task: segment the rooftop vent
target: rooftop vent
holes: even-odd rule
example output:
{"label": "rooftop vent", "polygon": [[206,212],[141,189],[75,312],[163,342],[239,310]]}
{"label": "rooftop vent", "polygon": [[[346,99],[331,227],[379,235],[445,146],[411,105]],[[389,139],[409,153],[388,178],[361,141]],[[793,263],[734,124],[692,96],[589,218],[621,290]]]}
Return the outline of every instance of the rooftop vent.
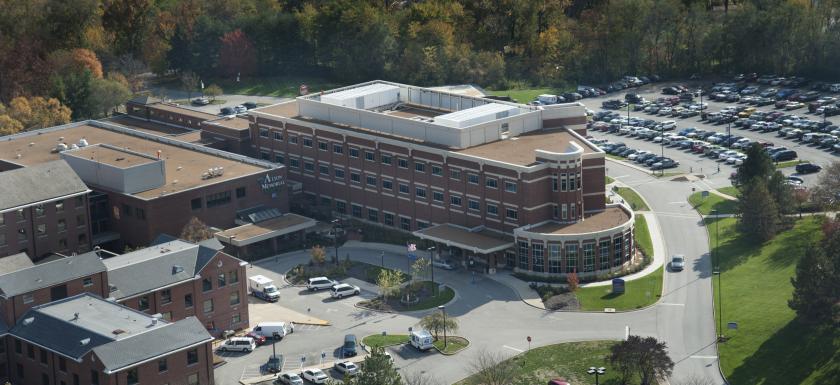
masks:
{"label": "rooftop vent", "polygon": [[28,317],[23,320],[22,323],[24,326],[28,326],[32,324],[34,321],[34,317]]}
{"label": "rooftop vent", "polygon": [[183,272],[184,268],[183,267],[178,265],[174,265],[173,267],[172,265],[172,274],[176,274],[182,272]]}
{"label": "rooftop vent", "polygon": [[121,329],[116,329],[112,331],[112,334],[117,335],[119,335],[125,333],[125,330]]}
{"label": "rooftop vent", "polygon": [[85,346],[89,344],[90,342],[90,338],[86,338],[79,341],[80,345],[81,346]]}

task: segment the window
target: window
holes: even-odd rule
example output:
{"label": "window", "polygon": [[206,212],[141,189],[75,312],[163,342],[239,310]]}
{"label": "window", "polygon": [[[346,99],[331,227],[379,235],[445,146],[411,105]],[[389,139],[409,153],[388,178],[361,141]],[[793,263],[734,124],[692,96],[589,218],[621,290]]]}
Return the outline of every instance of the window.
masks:
{"label": "window", "polygon": [[552,176],[551,180],[552,186],[552,191],[556,192],[557,190],[558,192],[558,179],[556,176]]}
{"label": "window", "polygon": [[485,183],[486,187],[496,189],[498,188],[498,180],[493,178],[486,178]]}
{"label": "window", "polygon": [[0,226],[4,225],[5,223],[5,214],[1,213],[0,214]]}
{"label": "window", "polygon": [[43,373],[41,374],[42,378],[42,385],[50,385],[50,379],[48,375]]}
{"label": "window", "polygon": [[0,246],[2,246],[6,245],[7,241],[6,240],[6,234],[4,233],[0,233]]}
{"label": "window", "polygon": [[614,238],[613,243],[614,257],[614,261],[613,266],[618,266],[622,265],[623,261],[623,255],[622,250],[623,240],[622,236],[617,236],[619,237]]}
{"label": "window", "polygon": [[408,194],[409,192],[409,186],[406,184],[400,183],[399,186],[399,192],[402,194]]}
{"label": "window", "polygon": [[217,277],[218,287],[222,287],[226,286],[226,275],[223,273],[219,273]]}
{"label": "window", "polygon": [[77,215],[76,218],[77,226],[84,226],[86,222],[84,213],[79,215]]}
{"label": "window", "polygon": [[80,208],[84,207],[84,197],[82,196],[78,196],[75,198],[75,202],[76,208]]}
{"label": "window", "polygon": [[438,165],[432,165],[431,170],[432,175],[437,176],[442,176],[442,167]]}
{"label": "window", "polygon": [[145,220],[146,218],[145,214],[145,210],[141,208],[135,208],[135,216],[140,220]]}
{"label": "window", "polygon": [[18,354],[22,354],[22,345],[21,340],[15,339],[15,352]]}
{"label": "window", "polygon": [[39,348],[40,362],[43,364],[47,364],[48,359],[48,355],[46,350],[42,348]]}
{"label": "window", "polygon": [[382,188],[386,190],[392,190],[393,188],[393,182],[390,180],[383,180],[382,183]]}
{"label": "window", "polygon": [[342,214],[346,213],[346,202],[336,201],[336,210],[337,212]]}
{"label": "window", "polygon": [[549,273],[560,273],[561,266],[560,245],[556,244],[551,244],[548,246],[549,256]]}
{"label": "window", "polygon": [[22,299],[24,304],[28,304],[34,302],[34,295],[30,293],[26,294],[23,294],[23,295]]}
{"label": "window", "polygon": [[353,183],[360,183],[360,178],[361,178],[360,174],[355,172],[351,172],[351,178],[350,178]]}
{"label": "window", "polygon": [[275,153],[275,163],[285,164],[285,156],[279,153]]}
{"label": "window", "polygon": [[517,192],[517,185],[515,182],[505,181],[505,190],[506,192],[515,193]]}
{"label": "window", "polygon": [[29,358],[34,360],[34,346],[31,344],[27,344],[27,355]]}
{"label": "window", "polygon": [[269,130],[265,128],[260,128],[259,131],[259,136],[264,138],[268,138],[269,136]]}
{"label": "window", "polygon": [[328,166],[323,164],[319,164],[319,173],[322,175],[329,176],[330,174],[329,168]]}
{"label": "window", "polygon": [[24,379],[25,377],[25,373],[23,367],[23,365],[17,362],[16,367],[17,374],[20,379]]}
{"label": "window", "polygon": [[312,138],[307,137],[303,137],[302,144],[303,142],[303,146],[310,148],[314,147],[313,146],[313,142]]}
{"label": "window", "polygon": [[73,376],[73,385],[80,385],[80,378],[78,374],[74,373]]}
{"label": "window", "polygon": [[314,172],[314,163],[309,161],[305,161],[304,164],[304,170],[308,172]]}
{"label": "window", "polygon": [[282,131],[275,131],[273,134],[274,140],[281,141],[283,140],[283,135]]}
{"label": "window", "polygon": [[319,150],[323,151],[327,151],[328,149],[328,143],[323,141],[319,141],[318,146],[319,146]]}
{"label": "window", "polygon": [[238,199],[246,197],[246,188],[244,187],[238,187],[236,190],[236,198]]}
{"label": "window", "polygon": [[214,308],[213,299],[208,299],[203,302],[203,312],[206,313],[204,314],[213,312]]}
{"label": "window", "polygon": [[358,158],[359,156],[359,149],[357,148],[351,148],[353,147],[349,148],[349,153],[350,157],[354,158]]}
{"label": "window", "polygon": [[158,360],[158,370],[159,372],[163,372],[167,371],[168,367],[166,358],[162,358]]}
{"label": "window", "polygon": [[480,211],[480,205],[479,201],[471,199],[469,199],[468,202],[468,206],[469,210],[474,211]]}
{"label": "window", "polygon": [[576,190],[576,186],[574,174],[570,174],[569,177],[569,190]]}
{"label": "window", "polygon": [[410,218],[404,217],[400,217],[400,225],[401,229],[406,231],[410,231],[411,227],[411,222]]}
{"label": "window", "polygon": [[462,197],[460,196],[454,195],[450,195],[450,204],[454,206],[460,207],[462,204]]}
{"label": "window", "polygon": [[228,281],[231,285],[232,284],[238,283],[238,272],[237,270],[233,270],[228,273]]}
{"label": "window", "polygon": [[46,231],[46,225],[44,224],[38,224],[36,227],[36,231],[39,236],[45,235]]}
{"label": "window", "polygon": [[67,371],[66,360],[64,357],[59,356],[59,370],[63,372],[65,372]]}
{"label": "window", "polygon": [[56,212],[63,212],[64,208],[64,201],[62,200],[60,200],[55,202],[55,206]]}
{"label": "window", "polygon": [[577,184],[577,188],[580,189],[582,188],[581,178],[581,174],[579,173],[577,173],[576,176]]}
{"label": "window", "polygon": [[582,246],[583,252],[583,260],[584,264],[583,267],[585,272],[590,272],[594,270],[594,243],[587,243]]}
{"label": "window", "polygon": [[362,216],[362,207],[358,205],[354,204],[352,204],[351,207],[352,213],[351,213],[354,217],[361,218]]}
{"label": "window", "polygon": [[60,232],[65,231],[67,226],[66,225],[66,220],[64,219],[59,219],[57,222],[57,230]]}
{"label": "window", "polygon": [[417,228],[421,230],[429,227],[429,223],[424,221],[417,220]]}
{"label": "window", "polygon": [[289,166],[293,169],[299,169],[300,167],[300,160],[296,158],[290,158]]}
{"label": "window", "polygon": [[37,217],[40,217],[44,215],[45,213],[44,207],[42,204],[40,205],[35,206],[35,213]]}
{"label": "window", "polygon": [[610,240],[604,240],[599,243],[599,255],[600,269],[602,270],[609,269],[610,267],[609,255],[610,249]]}
{"label": "window", "polygon": [[398,167],[403,168],[408,168],[408,161],[407,159],[399,158],[398,161]]}
{"label": "window", "polygon": [[334,170],[335,178],[340,179],[344,179],[345,177],[345,172],[344,170],[340,168],[337,168]]}
{"label": "window", "polygon": [[171,297],[171,290],[169,289],[163,289],[161,292],[161,304],[167,304],[172,302]]}
{"label": "window", "polygon": [[379,222],[379,219],[378,210],[374,209],[368,209],[368,220],[369,220],[373,222]]}
{"label": "window", "polygon": [[213,194],[210,194],[205,197],[206,203],[207,208],[211,208],[224,205],[231,201],[231,195],[230,191],[225,191]]}
{"label": "window", "polygon": [[380,159],[381,163],[387,165],[391,165],[392,163],[392,156],[390,155],[384,154],[380,154]]}
{"label": "window", "polygon": [[365,159],[369,161],[375,161],[375,153],[371,151],[367,151],[366,149],[365,154]]}
{"label": "window", "polygon": [[560,187],[560,191],[567,191],[567,179],[566,174],[561,174],[560,177],[561,186]]}
{"label": "window", "polygon": [[265,150],[260,150],[260,159],[270,161],[271,157],[271,155],[269,151]]}
{"label": "window", "polygon": [[461,176],[461,171],[457,169],[450,169],[450,178],[455,180],[459,180],[460,182]]}
{"label": "window", "polygon": [[556,219],[557,217],[558,219],[560,214],[559,210],[559,206],[555,204],[552,204],[552,217]]}
{"label": "window", "polygon": [[213,289],[212,284],[212,280],[209,278],[204,278],[202,281],[202,291],[205,292],[209,291]]}
{"label": "window", "polygon": [[192,294],[187,294],[184,296],[185,308],[191,308],[193,305],[193,298]]}
{"label": "window", "polygon": [[87,277],[83,279],[83,287],[89,287],[93,285],[93,281],[91,277]]}
{"label": "window", "polygon": [[478,184],[479,182],[479,175],[477,174],[469,173],[468,176],[468,183],[473,184]]}
{"label": "window", "polygon": [[416,187],[416,196],[419,198],[425,199],[427,197],[426,193],[426,189],[422,187]]}
{"label": "window", "polygon": [[17,231],[18,233],[18,240],[21,241],[26,241],[27,239],[26,229],[21,228]]}
{"label": "window", "polygon": [[198,385],[198,374],[194,373],[189,375],[188,378],[187,384],[190,385]]}
{"label": "window", "polygon": [[86,244],[87,242],[87,235],[85,234],[79,234],[77,238],[77,242],[80,244]]}
{"label": "window", "polygon": [[16,213],[17,213],[17,219],[18,221],[22,221],[26,219],[24,210],[22,209],[18,209]]}
{"label": "window", "polygon": [[388,213],[384,213],[383,216],[383,222],[385,225],[392,226],[394,225],[394,218],[393,214]]}
{"label": "window", "polygon": [[366,177],[366,181],[367,185],[374,187],[375,187],[378,185],[376,176],[367,175]]}
{"label": "window", "polygon": [[577,219],[576,210],[576,205],[575,203],[571,203],[570,205],[571,209],[570,219],[574,220]]}
{"label": "window", "polygon": [[134,368],[127,370],[126,379],[127,377],[127,385],[131,385],[139,383],[139,375],[138,370],[137,368]]}
{"label": "window", "polygon": [[195,198],[191,200],[191,209],[194,210],[198,210],[202,208],[202,198]]}
{"label": "window", "polygon": [[127,204],[123,203],[122,206],[122,210],[124,215],[128,217],[132,216],[132,213],[133,211],[131,206]]}
{"label": "window", "polygon": [[486,207],[487,214],[491,216],[498,216],[498,207],[494,204],[487,204]]}
{"label": "window", "polygon": [[296,136],[292,136],[290,135],[288,140],[290,144],[298,144],[298,137]]}
{"label": "window", "polygon": [[187,351],[187,365],[197,364],[198,360],[198,349],[196,348]]}
{"label": "window", "polygon": [[339,154],[343,154],[343,146],[340,144],[333,144],[333,149],[334,153]]}
{"label": "window", "polygon": [[239,291],[234,291],[230,293],[229,298],[229,304],[232,306],[240,304],[240,295]]}
{"label": "window", "polygon": [[506,211],[506,218],[511,220],[516,221],[518,218],[518,214],[516,209],[507,208]]}
{"label": "window", "polygon": [[562,207],[561,212],[561,219],[565,220],[567,217],[568,211],[567,204],[563,203],[561,207]]}
{"label": "window", "polygon": [[529,248],[529,244],[525,241],[519,241],[519,268],[524,270],[528,270]]}
{"label": "window", "polygon": [[424,173],[426,168],[426,164],[425,163],[415,162],[415,170],[418,172]]}
{"label": "window", "polygon": [[434,191],[433,189],[433,198],[432,196],[433,201],[438,202],[443,202],[444,197],[444,193],[440,191]]}
{"label": "window", "polygon": [[138,299],[138,307],[140,311],[144,311],[149,309],[149,297],[147,296],[143,296]]}
{"label": "window", "polygon": [[532,271],[537,272],[544,272],[544,253],[543,255],[544,248],[544,244],[532,244],[532,254],[533,258]]}
{"label": "window", "polygon": [[234,325],[235,325],[241,322],[241,315],[240,313],[236,313],[232,315],[231,324]]}
{"label": "window", "polygon": [[576,272],[577,258],[577,252],[578,244],[574,243],[566,243],[566,273]]}

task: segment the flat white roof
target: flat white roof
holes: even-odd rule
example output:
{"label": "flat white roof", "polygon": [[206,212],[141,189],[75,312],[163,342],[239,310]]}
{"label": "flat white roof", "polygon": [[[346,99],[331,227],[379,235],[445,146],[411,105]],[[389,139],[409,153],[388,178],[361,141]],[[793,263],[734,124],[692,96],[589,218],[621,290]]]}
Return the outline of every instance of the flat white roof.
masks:
{"label": "flat white roof", "polygon": [[322,96],[322,100],[326,99],[326,98],[338,100],[342,100],[354,98],[371,94],[378,92],[392,90],[399,90],[399,87],[393,85],[381,83],[377,83],[368,85],[349,89],[333,93],[326,94]]}

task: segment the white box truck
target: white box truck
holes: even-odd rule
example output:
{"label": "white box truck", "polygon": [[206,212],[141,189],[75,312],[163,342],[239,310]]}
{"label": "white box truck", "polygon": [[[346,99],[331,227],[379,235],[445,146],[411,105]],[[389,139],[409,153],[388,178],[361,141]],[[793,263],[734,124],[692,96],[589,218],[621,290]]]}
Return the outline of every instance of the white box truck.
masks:
{"label": "white box truck", "polygon": [[433,348],[433,338],[430,332],[425,330],[418,331],[412,331],[410,337],[410,344],[419,350],[424,351]]}
{"label": "white box truck", "polygon": [[270,302],[275,302],[279,300],[280,296],[277,288],[271,279],[261,275],[256,275],[248,278],[249,282],[249,289],[254,296]]}

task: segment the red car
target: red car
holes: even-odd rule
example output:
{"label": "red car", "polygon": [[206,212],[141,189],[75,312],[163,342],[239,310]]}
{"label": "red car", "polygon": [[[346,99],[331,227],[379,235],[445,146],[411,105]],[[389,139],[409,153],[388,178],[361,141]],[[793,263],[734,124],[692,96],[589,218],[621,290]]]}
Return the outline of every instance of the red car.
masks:
{"label": "red car", "polygon": [[570,385],[570,384],[566,379],[562,378],[555,378],[557,379],[553,379],[548,382],[548,385]]}
{"label": "red car", "polygon": [[252,338],[255,342],[256,345],[259,346],[263,345],[267,339],[263,336],[257,335],[256,333],[252,332],[248,332],[245,336]]}

